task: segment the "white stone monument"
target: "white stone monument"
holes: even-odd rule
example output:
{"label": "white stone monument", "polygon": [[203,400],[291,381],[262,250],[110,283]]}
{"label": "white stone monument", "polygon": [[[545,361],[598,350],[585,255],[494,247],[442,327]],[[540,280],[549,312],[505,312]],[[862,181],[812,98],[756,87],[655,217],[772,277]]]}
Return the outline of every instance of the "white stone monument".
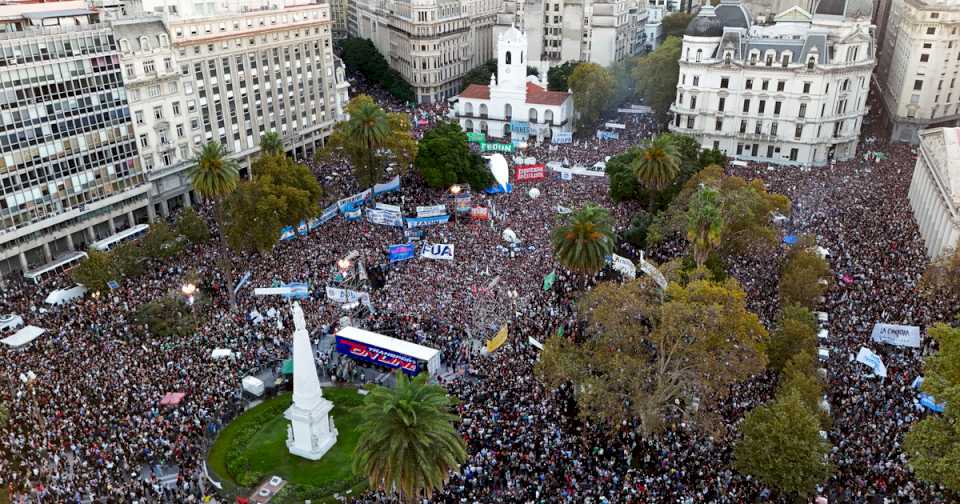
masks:
{"label": "white stone monument", "polygon": [[293,362],[294,370],[293,403],[286,411],[284,416],[289,420],[287,444],[290,453],[311,460],[319,460],[336,442],[338,433],[329,414],[334,405],[323,397],[303,313],[298,302],[294,302],[292,310],[295,327],[293,338]]}

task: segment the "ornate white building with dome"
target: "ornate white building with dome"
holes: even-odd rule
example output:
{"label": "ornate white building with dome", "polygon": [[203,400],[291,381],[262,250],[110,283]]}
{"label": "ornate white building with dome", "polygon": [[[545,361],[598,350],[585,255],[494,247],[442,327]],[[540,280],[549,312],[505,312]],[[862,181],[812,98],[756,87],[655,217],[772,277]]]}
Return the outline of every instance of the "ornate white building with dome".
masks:
{"label": "ornate white building with dome", "polygon": [[548,139],[562,133],[572,133],[574,113],[573,99],[570,92],[547,91],[546,67],[539,69],[540,77],[527,75],[527,34],[512,26],[497,37],[497,74],[491,77],[490,85],[471,84],[458,95],[454,108],[455,115],[462,129],[467,132],[484,132],[488,138],[509,139],[513,141],[525,141],[529,137]]}
{"label": "ornate white building with dome", "polygon": [[778,14],[770,25],[755,25],[747,9],[737,0],[721,0],[718,6],[704,5],[688,26],[683,38],[676,98],[672,106],[671,131],[692,136],[705,148],[716,148],[737,159],[788,165],[821,166],[836,161],[848,160],[855,156],[870,87],[871,73],[876,63],[870,0],[821,0],[812,14],[797,6]]}

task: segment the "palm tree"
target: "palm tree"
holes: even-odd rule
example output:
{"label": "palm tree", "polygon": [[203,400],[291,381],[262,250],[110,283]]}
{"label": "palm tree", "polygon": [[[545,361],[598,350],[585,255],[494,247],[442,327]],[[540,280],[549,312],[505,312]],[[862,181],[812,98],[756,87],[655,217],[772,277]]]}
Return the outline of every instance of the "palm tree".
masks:
{"label": "palm tree", "polygon": [[694,248],[694,258],[698,267],[702,267],[712,251],[720,244],[723,222],[719,191],[711,186],[701,184],[698,190],[691,198],[687,212],[687,236]]}
{"label": "palm tree", "polygon": [[665,187],[676,178],[679,172],[679,155],[676,147],[667,136],[658,136],[642,149],[640,155],[634,163],[633,170],[639,181],[646,186],[659,190]]}
{"label": "palm tree", "polygon": [[283,142],[279,134],[276,132],[271,131],[264,134],[261,138],[260,143],[261,153],[265,155],[276,155],[284,153],[284,147]]}
{"label": "palm tree", "polygon": [[225,276],[231,308],[235,306],[235,299],[233,291],[233,275],[226,246],[223,207],[223,199],[237,188],[239,176],[239,169],[236,161],[227,157],[226,148],[216,141],[212,141],[203,145],[195,157],[192,165],[188,171],[193,189],[200,196],[213,202],[215,210],[215,216],[219,231],[219,242],[221,267]]}
{"label": "palm tree", "polygon": [[592,204],[588,205],[572,214],[568,222],[555,228],[552,233],[551,240],[556,258],[565,267],[571,271],[588,274],[593,274],[601,270],[606,262],[606,257],[612,253],[614,245],[614,235],[612,221],[608,211]]}
{"label": "palm tree", "polygon": [[359,439],[353,456],[353,472],[367,476],[371,487],[386,493],[397,493],[402,501],[413,502],[422,497],[428,498],[448,481],[450,472],[457,470],[467,457],[465,443],[453,425],[458,416],[450,412],[454,402],[440,386],[426,384],[427,374],[422,373],[411,380],[401,373],[394,388],[372,386],[360,409]]}
{"label": "palm tree", "polygon": [[346,126],[347,140],[354,149],[358,149],[363,153],[361,167],[367,178],[366,183],[371,185],[377,181],[377,158],[378,152],[386,142],[390,134],[390,127],[387,114],[371,100],[361,102],[350,114],[350,118]]}

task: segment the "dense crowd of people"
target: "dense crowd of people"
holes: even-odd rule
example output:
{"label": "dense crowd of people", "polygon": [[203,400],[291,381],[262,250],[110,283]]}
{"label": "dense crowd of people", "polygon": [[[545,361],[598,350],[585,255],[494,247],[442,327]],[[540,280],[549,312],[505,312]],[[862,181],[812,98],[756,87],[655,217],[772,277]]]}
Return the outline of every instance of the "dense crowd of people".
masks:
{"label": "dense crowd of people", "polygon": [[[582,330],[573,308],[578,284],[553,259],[548,238],[562,207],[577,208],[591,201],[610,209],[620,231],[639,208],[632,202],[613,204],[603,177],[577,177],[567,182],[550,173],[545,180],[516,184],[513,193],[472,192],[472,204],[490,208],[492,221],[473,221],[466,215],[425,230],[423,242],[454,244],[454,261],[412,260],[388,264],[386,246],[408,241],[402,230],[336,218],[304,236],[278,243],[271,254],[232,253],[233,278],[250,273],[231,310],[214,243],[191,244],[174,259],[152,264],[140,278],[123,280],[118,289],[60,306],[42,305],[49,290],[71,285],[67,276],[37,286],[11,279],[0,297],[0,313],[15,313],[47,332],[23,349],[0,348],[1,400],[9,406],[10,420],[0,428],[0,483],[15,499],[61,502],[196,502],[212,490],[199,471],[212,436],[241,409],[240,379],[250,371],[275,364],[290,354],[290,323],[283,300],[252,296],[252,288],[283,282],[309,282],[315,295],[301,302],[314,337],[349,314],[357,325],[441,349],[445,366],[463,371],[440,380],[459,399],[460,429],[468,445],[469,460],[433,500],[437,502],[598,503],[699,502],[734,503],[773,499],[770,490],[729,467],[733,441],[742,415],[771,398],[776,379],[767,373],[737,385],[721,408],[722,432],[707,434],[676,417],[657,439],[642,438],[630,423],[610,428],[581,421],[570,389],[546,390],[533,375],[537,354],[527,337],[542,340],[562,328],[572,337]],[[730,166],[730,173],[764,180],[770,190],[788,195],[794,210],[784,232],[811,233],[829,251],[832,270],[853,282],[834,282],[821,309],[829,314],[828,399],[832,409],[831,460],[838,469],[818,492],[837,502],[945,502],[949,496],[912,476],[899,445],[909,425],[923,414],[909,385],[919,374],[923,350],[873,346],[888,364],[889,378],[880,381],[849,357],[867,341],[874,321],[926,325],[946,318],[949,307],[917,297],[914,288],[927,260],[905,196],[916,154],[908,146],[872,144],[890,158],[872,163],[861,159],[820,168]],[[180,284],[194,276],[201,279],[195,333],[185,340],[166,341],[151,336],[132,319],[139,304],[178,293]],[[581,139],[571,145],[531,144],[526,156],[587,166],[612,156],[654,133],[654,123],[634,114],[610,118],[627,124],[620,140]],[[345,313],[340,305],[324,299],[324,285],[335,285],[336,260],[350,255],[359,269],[383,271],[385,286],[370,291],[373,311]],[[730,272],[745,286],[751,306],[770,327],[776,315],[777,259],[744,258],[731,261]],[[452,205],[449,193],[425,188],[414,174],[403,174],[400,191],[379,196],[377,201],[400,205],[409,216],[417,205]],[[353,91],[372,95],[388,110],[410,113],[417,136],[448,114],[445,104],[411,109],[356,79]],[[345,161],[309,164],[330,195],[345,196],[360,191]],[[510,342],[489,356],[475,350],[502,324],[509,324]],[[163,486],[149,468],[175,465],[179,471],[175,487]],[[179,405],[161,407],[160,400],[168,392],[186,393]],[[214,348],[232,348],[234,359],[211,360]],[[389,502],[384,495],[354,496],[355,502]],[[553,271],[559,276],[554,288],[544,291],[542,279]],[[513,230],[521,243],[512,246],[501,237],[505,228]],[[250,320],[253,313],[276,313],[271,321]],[[681,252],[672,246],[653,255],[658,257]]]}

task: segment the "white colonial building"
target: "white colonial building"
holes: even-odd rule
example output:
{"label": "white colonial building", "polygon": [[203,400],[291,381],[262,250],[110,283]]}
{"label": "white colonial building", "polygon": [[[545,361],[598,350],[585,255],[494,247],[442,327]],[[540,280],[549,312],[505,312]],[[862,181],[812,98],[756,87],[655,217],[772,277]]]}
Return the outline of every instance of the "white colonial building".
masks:
{"label": "white colonial building", "polygon": [[931,258],[935,258],[952,249],[956,248],[960,239],[960,128],[937,128],[919,132],[920,151],[909,190],[909,200],[928,254]]}
{"label": "white colonial building", "polygon": [[460,124],[465,132],[483,132],[489,137],[516,140],[519,134],[525,139],[528,135],[543,139],[561,133],[572,133],[574,112],[572,95],[567,92],[547,91],[545,74],[539,78],[526,75],[527,35],[513,26],[499,35],[497,42],[497,76],[491,76],[490,86],[471,84],[459,95],[454,110]]}
{"label": "white colonial building", "polygon": [[773,25],[755,26],[748,11],[736,0],[722,0],[717,7],[705,5],[687,27],[683,40],[676,99],[671,108],[674,115],[669,130],[695,137],[704,148],[716,148],[739,159],[781,164],[822,166],[833,160],[847,160],[855,156],[862,121],[868,110],[866,104],[872,70],[875,66],[874,45],[870,15],[872,8],[870,0],[823,0],[813,15],[798,7],[791,8],[777,16]]}

